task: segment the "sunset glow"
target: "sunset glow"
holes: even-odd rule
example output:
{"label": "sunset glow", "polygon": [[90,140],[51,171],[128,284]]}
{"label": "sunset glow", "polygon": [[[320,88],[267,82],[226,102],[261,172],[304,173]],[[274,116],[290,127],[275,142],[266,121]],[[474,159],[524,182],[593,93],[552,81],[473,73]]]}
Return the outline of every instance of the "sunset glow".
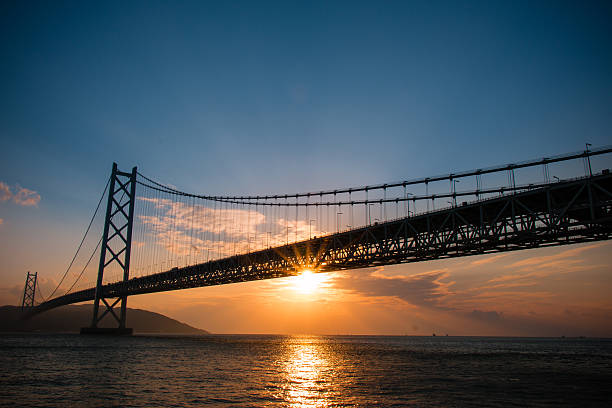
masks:
{"label": "sunset glow", "polygon": [[0,360],[1,406],[125,406],[329,408],[333,407],[612,406],[612,339],[612,1],[200,1],[5,1],[0,5],[0,90]]}
{"label": "sunset glow", "polygon": [[324,274],[318,274],[309,269],[305,269],[297,276],[292,279],[292,287],[297,293],[308,295],[316,293],[323,285],[329,278]]}
{"label": "sunset glow", "polygon": [[[188,2],[131,3],[117,7],[79,1],[72,5],[10,1],[1,16],[4,38],[28,39],[2,43],[6,74],[1,77],[4,107],[0,122],[3,156],[0,184],[0,305],[22,306],[27,273],[37,273],[36,304],[65,293],[91,290],[97,284],[112,164],[122,172],[137,168],[128,278],[142,278],[178,269],[186,273],[220,260],[237,261],[244,269],[204,277],[212,285],[129,296],[128,307],[150,310],[214,333],[417,335],[565,336],[612,337],[612,240],[558,246],[526,245],[538,233],[501,253],[472,250],[471,245],[492,244],[491,251],[510,248],[476,235],[507,235],[524,229],[511,204],[491,212],[509,217],[489,220],[512,228],[473,228],[482,218],[464,218],[465,208],[489,198],[505,200],[513,191],[553,183],[558,194],[560,181],[600,175],[612,168],[612,154],[592,154],[610,144],[612,89],[610,78],[611,10],[606,2],[555,2],[555,6],[533,2],[476,2],[472,5],[430,2],[274,2],[271,14],[260,2]],[[525,229],[548,226],[554,239],[557,226],[578,222],[557,200],[549,222],[537,217],[534,205],[521,201]],[[395,231],[368,228],[441,210],[454,214],[457,206],[464,219],[441,218],[435,227],[410,221]],[[589,156],[477,174],[471,172],[589,150]],[[126,274],[116,258],[104,268],[102,284],[120,282]],[[125,265],[125,243],[115,234],[111,247]],[[447,242],[466,242],[464,256]],[[216,200],[212,197],[251,197],[247,200]],[[431,256],[416,254],[428,246]],[[598,188],[598,201],[607,194]]]}

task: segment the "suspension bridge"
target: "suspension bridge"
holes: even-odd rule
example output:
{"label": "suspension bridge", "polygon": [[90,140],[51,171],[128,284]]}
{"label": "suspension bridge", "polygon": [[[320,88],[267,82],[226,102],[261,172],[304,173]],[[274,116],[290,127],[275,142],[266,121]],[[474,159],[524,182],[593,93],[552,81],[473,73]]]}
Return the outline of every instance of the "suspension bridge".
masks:
{"label": "suspension bridge", "polygon": [[[126,323],[127,296],[298,275],[302,271],[327,272],[466,256],[610,239],[612,232],[612,176],[610,170],[612,148],[589,149],[585,151],[492,167],[383,184],[292,194],[214,196],[184,192],[143,175],[134,167],[131,172],[121,172],[115,164],[87,230],[68,268],[52,293],[36,302],[37,277],[28,273],[23,300],[29,316],[60,306],[94,300],[94,307],[91,326],[83,329],[83,333],[129,333]],[[114,316],[118,329],[103,329],[97,325],[107,315]],[[86,241],[94,236],[90,256],[82,256]],[[70,272],[78,256],[82,257],[83,269]],[[97,253],[100,257],[97,267],[91,263]],[[99,212],[105,197],[106,212]]]}

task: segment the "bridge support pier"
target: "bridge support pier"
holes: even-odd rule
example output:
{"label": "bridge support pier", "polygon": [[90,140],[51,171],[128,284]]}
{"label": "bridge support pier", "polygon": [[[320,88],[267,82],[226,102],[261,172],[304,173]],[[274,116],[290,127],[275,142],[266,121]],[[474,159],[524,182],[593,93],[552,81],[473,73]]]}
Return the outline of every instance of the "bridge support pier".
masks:
{"label": "bridge support pier", "polygon": [[[115,294],[106,293],[103,282],[104,270],[118,265],[123,274],[123,283],[129,280],[129,272],[134,211],[137,168],[133,168],[131,173],[120,172],[117,168],[117,164],[113,163],[112,173],[110,181],[107,205],[95,295],[91,327],[85,327],[80,330],[81,334],[120,335],[132,335],[132,329],[126,327],[127,296],[122,296]],[[98,327],[98,325],[108,313],[116,320],[118,327]],[[120,315],[117,316],[115,308],[120,301]],[[100,301],[106,309],[100,314]]]}

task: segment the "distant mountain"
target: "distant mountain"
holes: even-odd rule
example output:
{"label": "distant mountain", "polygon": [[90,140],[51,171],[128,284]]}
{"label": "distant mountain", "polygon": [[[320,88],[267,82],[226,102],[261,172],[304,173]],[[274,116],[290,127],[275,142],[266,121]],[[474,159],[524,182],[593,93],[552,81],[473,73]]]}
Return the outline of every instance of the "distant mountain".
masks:
{"label": "distant mountain", "polygon": [[[89,326],[91,322],[93,305],[69,305],[50,310],[35,316],[27,320],[22,320],[21,308],[16,306],[0,306],[0,332],[33,332],[78,333],[81,327]],[[136,334],[152,333],[161,334],[208,334],[208,332],[188,325],[160,314],[144,310],[127,308],[127,327],[131,327]],[[117,326],[112,316],[108,315],[99,323],[99,327],[113,327]],[[117,316],[120,310],[115,309]]]}

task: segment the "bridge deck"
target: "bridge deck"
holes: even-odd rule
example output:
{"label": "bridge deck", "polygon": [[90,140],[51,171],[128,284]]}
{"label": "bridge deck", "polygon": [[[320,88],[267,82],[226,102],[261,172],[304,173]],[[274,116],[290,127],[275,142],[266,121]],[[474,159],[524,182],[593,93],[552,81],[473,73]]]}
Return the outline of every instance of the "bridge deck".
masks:
{"label": "bridge deck", "polygon": [[[305,268],[325,272],[463,256],[608,239],[612,236],[612,174],[603,174],[581,179],[558,182],[531,190],[377,224],[291,244],[163,272],[103,286],[104,296],[108,298],[290,276]],[[91,300],[95,298],[95,287],[52,299],[34,308],[31,312],[36,313],[63,305]]]}

